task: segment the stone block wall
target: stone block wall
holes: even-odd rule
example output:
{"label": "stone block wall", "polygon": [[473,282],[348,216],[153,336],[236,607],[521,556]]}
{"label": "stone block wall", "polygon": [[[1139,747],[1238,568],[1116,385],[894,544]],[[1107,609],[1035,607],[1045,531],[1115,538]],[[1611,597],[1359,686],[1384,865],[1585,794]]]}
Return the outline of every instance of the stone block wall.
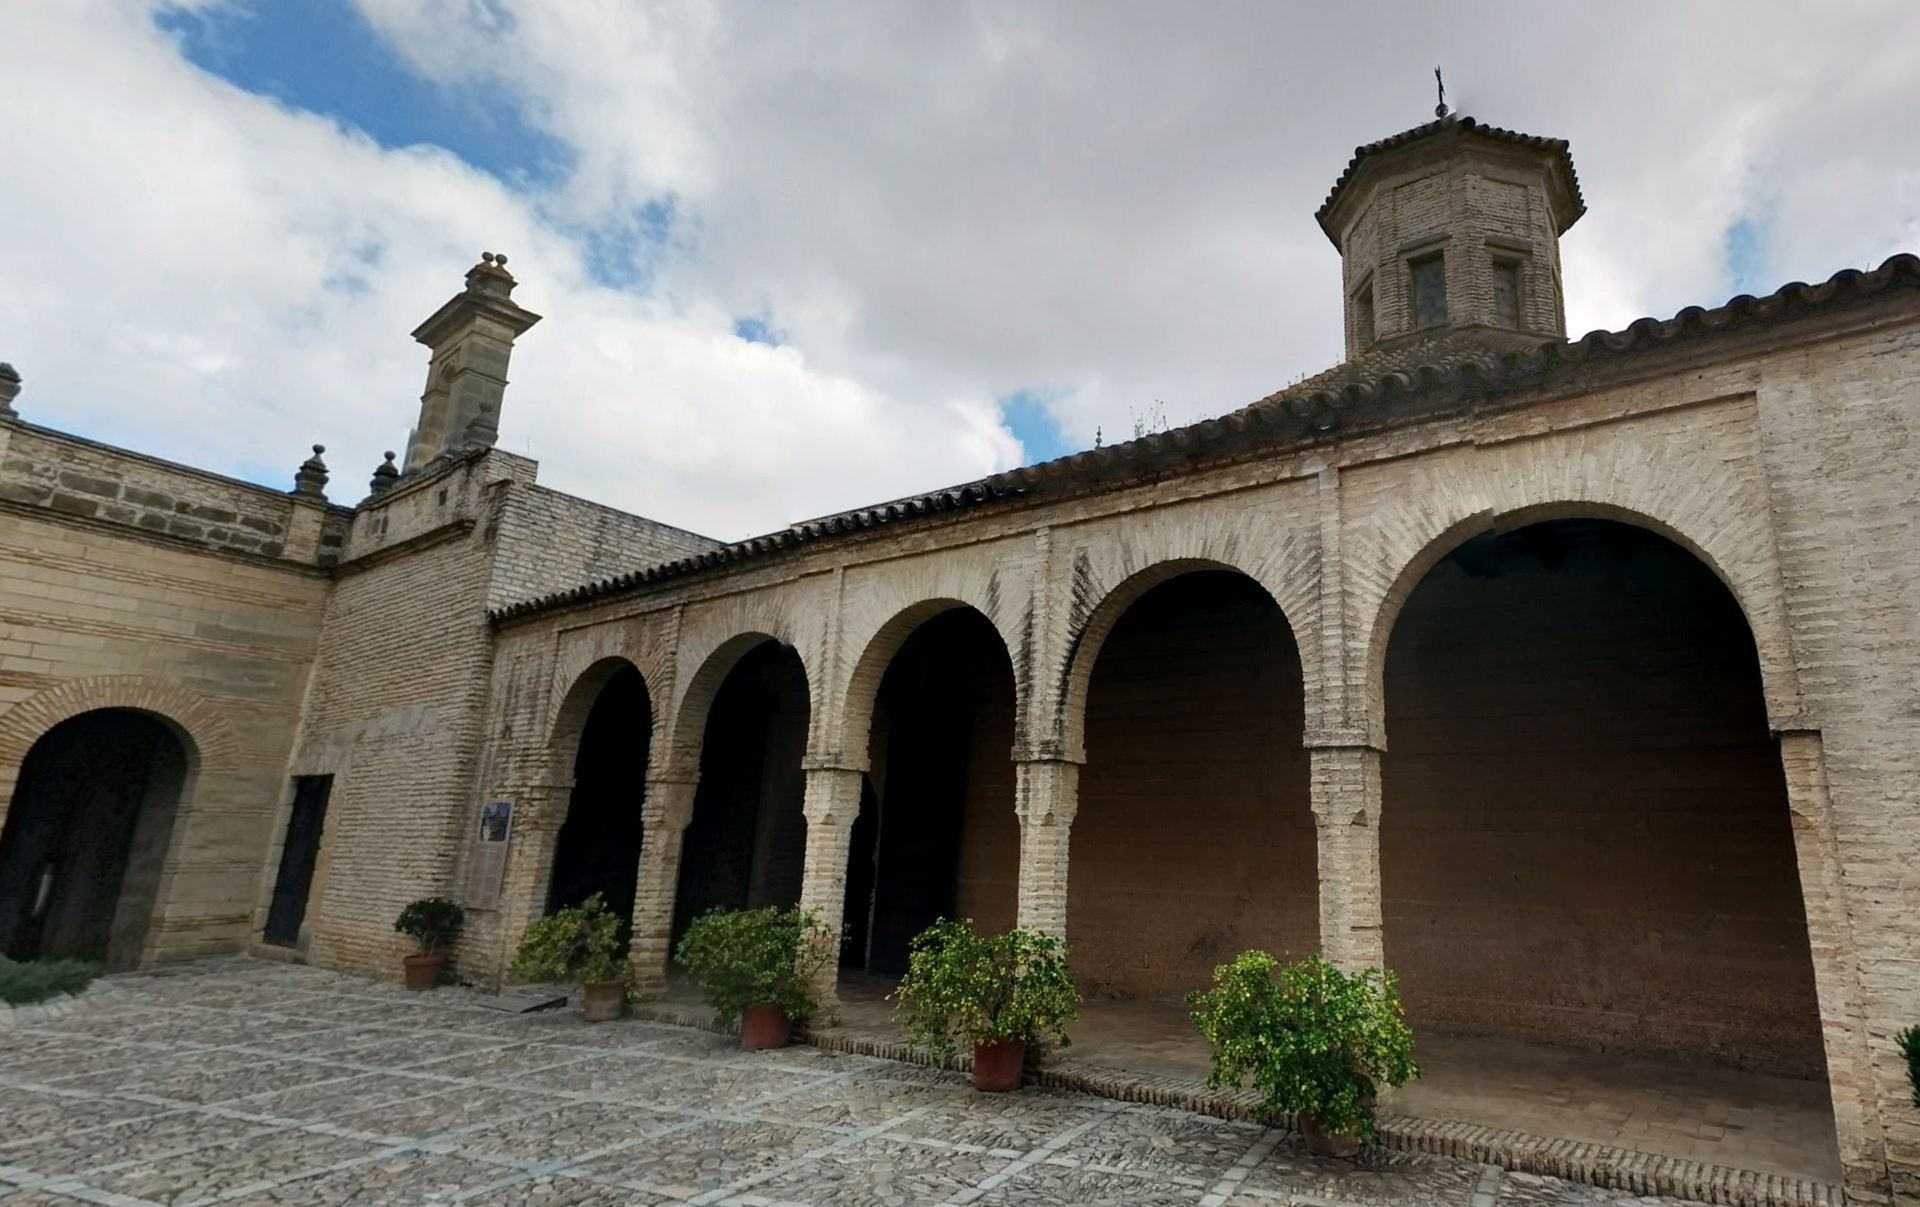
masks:
{"label": "stone block wall", "polygon": [[[4,823],[21,763],[39,736],[61,721],[98,708],[136,709],[161,717],[182,738],[191,756],[186,785],[161,863],[150,924],[138,941],[139,959],[147,961],[238,949],[246,942],[285,767],[319,636],[328,582],[312,562],[320,557],[322,529],[337,529],[340,513],[261,488],[24,425],[0,423],[0,824]],[[303,538],[307,565],[291,558]]]}

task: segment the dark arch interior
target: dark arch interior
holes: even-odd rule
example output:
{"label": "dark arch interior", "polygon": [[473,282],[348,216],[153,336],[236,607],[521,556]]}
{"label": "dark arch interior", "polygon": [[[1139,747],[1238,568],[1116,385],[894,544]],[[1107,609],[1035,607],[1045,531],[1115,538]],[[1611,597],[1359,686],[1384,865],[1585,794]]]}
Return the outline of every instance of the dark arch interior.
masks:
{"label": "dark arch interior", "polygon": [[700,779],[691,820],[684,835],[674,930],[676,940],[693,918],[713,907],[789,906],[799,901],[805,841],[803,760],[809,724],[808,688],[803,664],[793,648],[768,640],[745,654],[724,679],[710,707],[703,738]]}
{"label": "dark arch interior", "polygon": [[1384,673],[1387,735],[1381,837],[1385,947],[1415,1026],[1683,1058],[1707,1057],[1775,1072],[1816,1077],[1824,1071],[1810,956],[1778,743],[1769,734],[1755,643],[1736,601],[1710,569],[1678,545],[1640,528],[1601,520],[1562,520],[1472,538],[1434,568],[1411,595],[1393,630]]}
{"label": "dark arch interior", "polygon": [[870,774],[864,779],[861,811],[852,833],[843,936],[842,965],[886,976],[903,973],[910,939],[941,917],[967,917],[989,933],[1013,926],[1017,897],[1019,829],[1013,806],[1014,681],[1011,662],[999,633],[985,616],[970,608],[955,608],[917,626],[892,659],[878,689],[870,735]]}
{"label": "dark arch interior", "polygon": [[622,919],[630,919],[636,891],[638,862],[643,840],[643,816],[652,722],[649,694],[639,670],[629,665],[615,671],[598,693],[584,725],[574,763],[574,782],[566,818],[557,837],[547,903],[548,911],[579,904],[597,892]]}
{"label": "dark arch interior", "polygon": [[34,744],[23,764],[0,846],[0,951],[11,957],[77,957],[121,968],[137,965],[151,921],[166,853],[188,767],[185,746],[164,723],[142,712],[114,709],[86,713],[53,727]]}
{"label": "dark arch interior", "polygon": [[1147,591],[1123,614],[1098,652],[1089,687],[1079,809],[1071,833],[1068,922],[1076,974],[1089,995],[1172,1000],[1208,983],[1214,966],[1254,947],[1294,960],[1317,949],[1317,862],[1306,753],[1302,747],[1304,694],[1299,653],[1284,614],[1257,582],[1235,572],[1201,571],[1178,576]]}

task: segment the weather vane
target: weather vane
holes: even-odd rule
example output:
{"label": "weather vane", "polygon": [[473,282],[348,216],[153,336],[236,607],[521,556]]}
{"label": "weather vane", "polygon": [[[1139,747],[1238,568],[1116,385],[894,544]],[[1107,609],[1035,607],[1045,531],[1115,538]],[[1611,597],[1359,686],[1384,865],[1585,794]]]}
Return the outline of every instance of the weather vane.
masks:
{"label": "weather vane", "polygon": [[1435,117],[1444,119],[1448,114],[1448,107],[1446,103],[1444,82],[1440,67],[1436,66],[1434,74],[1438,91],[1438,103],[1435,108]]}

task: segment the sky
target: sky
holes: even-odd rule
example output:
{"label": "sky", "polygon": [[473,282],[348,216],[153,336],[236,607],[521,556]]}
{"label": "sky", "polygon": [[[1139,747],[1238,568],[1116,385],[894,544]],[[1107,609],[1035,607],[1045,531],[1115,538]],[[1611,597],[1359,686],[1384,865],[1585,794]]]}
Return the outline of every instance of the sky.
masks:
{"label": "sky", "polygon": [[516,346],[500,446],[541,460],[541,483],[728,540],[1061,455],[1162,419],[1177,425],[1231,410],[1341,359],[1338,256],[1311,218],[1356,146],[1430,120],[1436,63],[1457,109],[1490,124],[1569,139],[1589,212],[1562,241],[1571,335],[1876,264],[1920,239],[1920,5],[1902,2],[1205,3],[612,0],[38,0],[0,5],[0,353],[23,375],[22,418],[284,489],[312,443],[326,444],[335,501],[358,502],[384,449],[403,449],[424,382],[426,354],[407,334],[455,291],[482,250],[508,254],[520,303],[545,316]]}

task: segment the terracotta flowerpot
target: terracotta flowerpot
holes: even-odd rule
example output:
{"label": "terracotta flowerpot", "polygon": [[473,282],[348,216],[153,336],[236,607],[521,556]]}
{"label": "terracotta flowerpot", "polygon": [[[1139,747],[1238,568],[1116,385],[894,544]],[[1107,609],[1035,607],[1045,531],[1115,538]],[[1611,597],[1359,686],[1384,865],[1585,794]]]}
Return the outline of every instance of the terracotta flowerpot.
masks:
{"label": "terracotta flowerpot", "polygon": [[1350,1160],[1357,1155],[1361,1146],[1359,1139],[1350,1133],[1324,1133],[1315,1118],[1307,1112],[1300,1112],[1297,1117],[1304,1138],[1310,1152],[1316,1155]]}
{"label": "terracotta flowerpot", "polygon": [[975,1045],[972,1074],[975,1089],[985,1092],[1005,1092],[1017,1090],[1021,1084],[1025,1050],[1024,1042],[1017,1039],[1005,1039]]}
{"label": "terracotta flowerpot", "polygon": [[620,1018],[624,1011],[626,983],[623,979],[582,985],[582,1008],[585,1019],[590,1022],[612,1021]]}
{"label": "terracotta flowerpot", "polygon": [[439,982],[449,958],[443,953],[408,955],[403,958],[404,982],[407,989],[413,991],[425,991],[434,988]]}
{"label": "terracotta flowerpot", "polygon": [[791,1020],[783,1008],[774,1004],[764,1004],[747,1009],[742,1016],[740,1032],[741,1046],[748,1051],[784,1047],[789,1043],[791,1035]]}

